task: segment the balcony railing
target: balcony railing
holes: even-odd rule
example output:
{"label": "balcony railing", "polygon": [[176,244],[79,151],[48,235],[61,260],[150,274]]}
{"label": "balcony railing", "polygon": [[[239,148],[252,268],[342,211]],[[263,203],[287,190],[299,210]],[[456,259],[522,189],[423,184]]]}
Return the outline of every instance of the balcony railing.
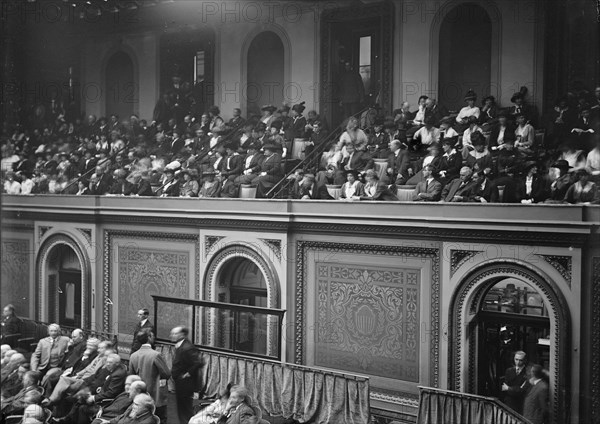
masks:
{"label": "balcony railing", "polygon": [[168,334],[172,327],[183,325],[190,329],[190,338],[193,343],[205,350],[245,355],[265,359],[281,360],[283,318],[285,310],[216,302],[152,295],[154,302],[154,325],[157,341],[164,342],[169,342]]}

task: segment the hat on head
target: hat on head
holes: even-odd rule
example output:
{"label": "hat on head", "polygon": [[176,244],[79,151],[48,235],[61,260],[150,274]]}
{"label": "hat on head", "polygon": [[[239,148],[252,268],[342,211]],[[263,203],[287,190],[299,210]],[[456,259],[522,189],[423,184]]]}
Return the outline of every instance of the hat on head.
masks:
{"label": "hat on head", "polygon": [[271,124],[270,128],[274,128],[279,131],[280,130],[282,129],[283,123],[281,120],[274,120]]}
{"label": "hat on head", "polygon": [[523,164],[523,168],[525,172],[528,172],[531,168],[539,166],[538,165],[536,161],[528,161]]}
{"label": "hat on head", "polygon": [[527,87],[523,86],[520,89],[520,91],[514,94],[513,95],[511,98],[511,102],[514,103],[515,103],[517,99],[524,99],[524,98],[528,91]]}
{"label": "hat on head", "polygon": [[286,105],[284,105],[277,111],[280,112],[289,112],[290,110],[290,106]]}
{"label": "hat on head", "polygon": [[270,105],[265,105],[261,107],[261,111],[270,111],[268,112],[272,113],[278,109],[273,105],[269,104]]}
{"label": "hat on head", "polygon": [[379,116],[375,118],[373,124],[375,126],[383,126],[385,121],[384,122],[384,118],[380,116]]}
{"label": "hat on head", "polygon": [[556,168],[564,170],[568,170],[568,169],[572,168],[567,161],[563,159],[564,160],[559,160],[554,162],[551,166],[552,168]]}
{"label": "hat on head", "polygon": [[237,142],[233,140],[231,140],[224,144],[224,148],[227,149],[233,150],[237,150],[238,148],[239,147]]}
{"label": "hat on head", "polygon": [[260,149],[260,145],[259,144],[255,142],[252,142],[248,144],[246,148],[248,150],[252,149],[254,150],[258,150]]}
{"label": "hat on head", "polygon": [[282,147],[278,144],[270,143],[263,146],[264,151],[265,150],[276,151],[282,150]]}
{"label": "hat on head", "polygon": [[395,129],[396,127],[396,122],[395,122],[392,120],[386,120],[383,125],[385,129]]}
{"label": "hat on head", "polygon": [[482,104],[485,104],[487,100],[491,100],[492,103],[495,103],[496,101],[495,97],[491,95],[488,95],[482,99]]}
{"label": "hat on head", "polygon": [[173,172],[181,168],[181,164],[179,161],[175,160],[166,165],[165,170],[165,172],[169,170]]}
{"label": "hat on head", "polygon": [[376,171],[372,169],[370,169],[365,172],[365,176],[370,177],[368,176],[375,178],[375,179],[379,179],[379,177]]}
{"label": "hat on head", "polygon": [[477,98],[477,96],[475,92],[471,89],[469,89],[466,94],[464,100],[464,101],[471,100],[475,101]]}
{"label": "hat on head", "polygon": [[345,171],[345,175],[352,174],[356,180],[357,178],[358,180],[359,172],[359,171],[355,169],[350,169],[352,170],[347,170]]}
{"label": "hat on head", "polygon": [[304,101],[300,103],[293,106],[292,109],[293,110],[297,112],[298,114],[302,114],[305,109],[305,105],[304,107],[305,102]]}
{"label": "hat on head", "polygon": [[448,145],[452,147],[454,147],[456,144],[458,140],[458,139],[457,135],[456,137],[452,137],[444,138],[442,142],[442,144]]}

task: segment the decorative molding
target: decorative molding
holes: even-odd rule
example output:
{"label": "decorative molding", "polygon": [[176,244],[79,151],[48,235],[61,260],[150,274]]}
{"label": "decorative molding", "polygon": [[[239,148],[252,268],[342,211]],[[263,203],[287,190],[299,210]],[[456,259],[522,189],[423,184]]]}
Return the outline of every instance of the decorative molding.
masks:
{"label": "decorative molding", "polygon": [[541,254],[537,256],[541,257],[560,273],[567,283],[569,287],[571,287],[572,277],[572,256],[545,255],[541,255]]}
{"label": "decorative molding", "polygon": [[2,219],[1,227],[3,231],[13,231],[17,232],[21,231],[25,232],[34,231],[36,225],[27,223],[11,221],[7,221],[6,219]]}
{"label": "decorative molding", "polygon": [[365,254],[388,256],[407,256],[431,261],[431,331],[430,374],[430,385],[437,387],[439,382],[439,347],[440,335],[439,331],[440,317],[440,285],[439,250],[432,248],[422,248],[398,246],[383,246],[312,241],[297,241],[296,261],[295,324],[295,342],[294,361],[298,364],[304,364],[306,356],[306,327],[307,323],[306,304],[308,286],[307,275],[308,269],[307,256],[308,250],[317,250],[327,252]]}
{"label": "decorative molding", "polygon": [[[500,260],[495,263],[489,263],[473,271],[463,281],[453,296],[450,305],[449,365],[448,384],[449,389],[459,391],[469,391],[472,387],[463,388],[461,375],[463,366],[462,355],[462,346],[466,336],[462,333],[465,325],[462,321],[465,309],[468,309],[468,314],[472,316],[477,313],[485,293],[496,281],[495,277],[513,277],[523,280],[540,291],[549,302],[551,318],[554,323],[554,331],[551,342],[553,381],[551,392],[553,415],[558,422],[566,422],[564,415],[567,410],[568,400],[564,393],[568,386],[569,359],[570,341],[567,330],[570,326],[570,319],[567,305],[552,282],[519,264]],[[475,352],[473,350],[468,356],[469,363],[465,365],[468,369],[476,368]],[[474,376],[467,378],[467,383],[474,382]],[[468,295],[470,297],[469,304],[466,304]],[[469,348],[473,348],[474,344],[468,344]]]}
{"label": "decorative molding", "polygon": [[28,317],[34,315],[34,311],[31,311],[30,300],[35,294],[31,293],[30,282],[30,267],[32,255],[29,239],[6,238],[2,238],[1,245],[1,263],[2,285],[1,292],[4,299],[15,306],[20,315]]}
{"label": "decorative molding", "polygon": [[[77,240],[65,234],[54,234],[43,242],[38,252],[36,261],[37,279],[36,277],[35,289],[37,294],[36,305],[36,319],[43,321],[51,316],[44,317],[43,313],[46,309],[49,294],[47,290],[43,290],[43,284],[47,283],[46,275],[47,261],[52,250],[59,245],[66,245],[74,251],[81,265],[81,280],[82,299],[85,299],[81,303],[82,328],[89,328],[91,321],[90,313],[92,288],[91,283],[91,265],[89,256],[85,247],[78,244]],[[58,308],[58,302],[56,302],[56,308]],[[42,228],[51,228],[49,227],[39,227]]]}
{"label": "decorative molding", "polygon": [[91,245],[92,239],[92,229],[86,228],[77,228],[77,229],[85,238],[89,245]]}
{"label": "decorative molding", "polygon": [[[253,262],[260,270],[265,278],[267,289],[267,307],[272,308],[279,308],[280,302],[280,283],[277,274],[272,265],[262,256],[257,252],[249,247],[241,244],[234,244],[224,248],[215,255],[208,266],[206,271],[204,280],[206,299],[214,301],[221,301],[216,296],[218,284],[217,278],[222,267],[226,265],[228,261],[234,258],[245,258]],[[272,329],[277,327],[276,323],[270,315],[267,324],[267,355],[273,355],[277,350],[278,339],[274,335]]]}
{"label": "decorative molding", "polygon": [[206,237],[205,235],[204,246],[204,258],[206,259],[214,245],[220,241],[221,240],[225,238],[225,236],[215,236],[207,235]]}
{"label": "decorative molding", "polygon": [[268,246],[275,255],[275,257],[279,260],[277,261],[281,261],[281,240],[277,239],[259,239]]}
{"label": "decorative molding", "polygon": [[44,236],[52,227],[50,226],[40,226],[38,227],[39,235],[39,240],[42,240]]}
{"label": "decorative molding", "polygon": [[[477,230],[452,229],[450,224],[445,228],[434,228],[428,227],[421,223],[410,226],[370,225],[342,224],[338,223],[296,222],[267,220],[263,221],[255,220],[208,219],[200,218],[164,216],[127,216],[116,214],[102,213],[102,224],[112,224],[159,225],[163,227],[167,226],[178,227],[216,229],[242,229],[246,231],[250,228],[266,232],[303,232],[337,234],[344,233],[356,235],[366,235],[378,237],[404,237],[438,241],[442,238],[447,241],[473,242],[526,244],[530,245],[582,247],[589,239],[590,233],[561,233],[557,232],[500,230],[491,232],[485,229]],[[19,218],[25,220],[39,220],[42,216],[45,221],[89,223],[97,223],[97,215],[57,214],[53,213],[43,214],[24,211],[19,213]],[[5,215],[16,217],[16,213],[9,211]]]}
{"label": "decorative molding", "polygon": [[162,242],[166,241],[175,242],[193,242],[195,245],[195,279],[194,283],[196,298],[200,299],[200,241],[199,236],[195,234],[154,232],[142,231],[118,230],[104,230],[103,281],[103,317],[104,331],[108,332],[112,331],[112,325],[111,320],[113,315],[110,307],[112,303],[111,262],[111,247],[113,239],[116,237],[124,238],[128,240],[146,240]]}
{"label": "decorative molding", "polygon": [[392,403],[396,405],[418,409],[419,405],[419,394],[404,392],[394,391],[371,387],[370,394],[370,399],[385,402]]}
{"label": "decorative molding", "polygon": [[592,355],[591,386],[592,412],[591,416],[594,417],[600,421],[600,257],[593,257],[592,278],[591,282],[592,286],[592,334],[591,349]]}
{"label": "decorative molding", "polygon": [[450,270],[451,278],[458,269],[472,258],[477,255],[481,251],[459,250],[451,250],[451,272]]}

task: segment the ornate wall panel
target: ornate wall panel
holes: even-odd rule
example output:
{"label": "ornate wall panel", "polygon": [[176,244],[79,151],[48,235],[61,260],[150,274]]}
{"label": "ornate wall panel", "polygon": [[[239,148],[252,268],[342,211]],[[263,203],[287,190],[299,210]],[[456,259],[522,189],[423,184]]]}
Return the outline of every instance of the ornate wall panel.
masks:
{"label": "ornate wall panel", "polygon": [[366,265],[349,266],[319,262],[317,266],[317,284],[316,297],[313,303],[316,309],[317,319],[315,333],[315,365],[324,367],[333,368],[407,381],[418,382],[419,374],[419,359],[420,273],[419,269],[385,268]]}
{"label": "ornate wall panel", "polygon": [[591,395],[592,403],[592,417],[594,417],[594,423],[600,423],[600,257],[593,257],[592,288],[592,344],[591,348],[592,354],[592,391]]}
{"label": "ornate wall panel", "polygon": [[2,301],[3,305],[11,303],[15,306],[17,315],[24,316],[29,316],[30,282],[30,269],[32,254],[29,240],[21,239],[2,239],[1,280],[1,285]]}
{"label": "ornate wall panel", "polygon": [[[136,323],[136,311],[145,307],[150,308],[152,320],[154,316],[152,295],[156,294],[165,296],[189,298],[194,296],[199,299],[199,255],[200,249],[198,236],[185,234],[123,231],[105,231],[104,284],[104,327],[123,334],[130,334]],[[182,308],[163,304],[158,312],[160,316],[158,332],[161,337],[166,337],[172,327],[186,323],[186,315]]]}
{"label": "ornate wall panel", "polygon": [[314,241],[297,241],[297,249],[295,311],[295,363],[343,370],[371,376],[372,399],[414,407],[418,406],[417,384],[437,386],[439,382],[439,321],[440,299],[439,249],[430,248],[334,243]]}

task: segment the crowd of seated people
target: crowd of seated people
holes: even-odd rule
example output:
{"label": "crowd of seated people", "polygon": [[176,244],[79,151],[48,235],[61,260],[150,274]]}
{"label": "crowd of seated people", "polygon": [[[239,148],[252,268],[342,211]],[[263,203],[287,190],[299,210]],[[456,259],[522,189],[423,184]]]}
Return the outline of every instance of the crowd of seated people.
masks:
{"label": "crowd of seated people", "polygon": [[[100,341],[93,337],[86,338],[82,329],[73,330],[70,337],[63,336],[57,323],[48,326],[48,336],[39,340],[33,353],[15,351],[5,342],[14,330],[3,325],[1,335],[1,400],[0,423],[12,422],[53,423],[76,424],[155,424],[167,421],[167,379],[175,378],[161,354],[153,349],[155,341],[153,328],[136,328],[133,346],[137,346],[137,350],[132,350],[127,367],[110,341]],[[230,383],[218,399],[200,411],[194,417],[192,412],[181,422],[237,424],[262,424],[262,411],[243,386]],[[15,315],[5,315],[2,322],[8,324]],[[187,373],[193,373],[192,368],[186,367]],[[177,390],[175,395],[178,400],[181,393]],[[28,361],[25,354],[31,357]]]}
{"label": "crowd of seated people", "polygon": [[[173,116],[150,124],[134,115],[122,121],[115,114],[109,118],[90,116],[84,121],[65,122],[63,115],[41,127],[18,126],[2,128],[2,192],[10,194],[51,194],[172,197],[239,197],[241,186],[255,187],[256,198],[264,198],[286,176],[286,162],[292,159],[295,149],[301,147],[306,156],[315,148],[320,156],[290,177],[292,181],[289,197],[303,199],[397,200],[398,187],[412,187],[412,201],[426,201],[532,203],[597,203],[600,178],[600,86],[593,94],[584,92],[559,98],[555,108],[541,120],[535,108],[526,102],[527,92],[524,88],[511,98],[512,106],[501,108],[492,96],[486,96],[479,107],[475,92],[467,92],[463,109],[451,112],[431,98],[422,95],[414,112],[407,102],[386,118],[377,107],[370,108],[360,116],[349,117],[342,127],[341,136],[331,140],[325,120],[314,110],[304,117],[304,103],[278,108],[270,104],[262,107],[262,115],[244,119],[238,108],[227,123],[215,105],[197,119],[189,113],[179,121]],[[460,195],[443,196],[453,182],[459,185]],[[328,192],[327,185],[344,186],[343,194]],[[543,137],[537,124],[545,121]]]}

